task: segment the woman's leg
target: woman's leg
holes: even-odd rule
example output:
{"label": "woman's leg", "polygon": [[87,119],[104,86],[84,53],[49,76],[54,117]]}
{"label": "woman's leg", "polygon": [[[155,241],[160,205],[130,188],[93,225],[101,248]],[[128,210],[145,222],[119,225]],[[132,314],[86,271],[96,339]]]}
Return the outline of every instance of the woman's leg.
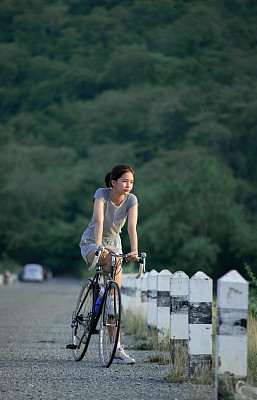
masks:
{"label": "woman's leg", "polygon": [[[117,363],[134,364],[135,360],[126,353],[124,349],[120,344],[120,334],[119,336],[117,350],[114,358],[113,363]],[[105,258],[101,257],[99,259],[98,264],[103,266],[105,271],[110,271],[111,266],[112,262],[112,256],[108,255]],[[115,280],[121,289],[122,270],[120,266],[118,266],[115,272]],[[95,253],[95,249],[88,255],[87,260],[90,265],[93,261]],[[113,334],[111,327],[107,330],[109,331],[110,343],[112,343],[112,332]],[[106,283],[107,276],[105,280],[104,283]],[[117,259],[117,263],[119,261],[118,257]]]}
{"label": "woman's leg", "polygon": [[[110,255],[105,256],[107,257],[100,257],[97,264],[103,266],[105,271],[110,271],[112,263],[112,256]],[[119,265],[120,260],[119,259],[117,256],[116,261],[116,262],[118,265],[114,274],[115,276],[115,281],[119,284],[117,285],[121,288],[122,269],[121,268]],[[91,265],[94,259],[95,255],[95,250],[92,250],[87,256],[87,261],[89,266]],[[107,250],[114,252],[115,252],[115,250],[109,249]],[[107,281],[103,282],[106,283],[106,282]]]}
{"label": "woman's leg", "polygon": [[[97,264],[103,266],[103,270],[109,272],[111,268],[112,262],[112,257],[114,256],[108,255],[105,257],[100,257]],[[114,271],[114,279],[117,283],[120,289],[121,287],[122,270],[120,264],[119,266],[120,260],[117,256],[116,260],[117,268],[116,266],[116,271]],[[89,265],[92,263],[95,255],[95,250],[93,250],[87,257],[87,258]],[[111,344],[112,342],[113,332],[113,328],[109,328],[108,330],[110,329],[109,333],[110,339]],[[107,280],[107,276],[104,276],[104,285],[106,285]],[[119,336],[118,343],[120,347],[120,334]],[[110,251],[115,252],[114,250],[109,249]]]}
{"label": "woman's leg", "polygon": [[[106,266],[108,271],[109,271],[111,266],[112,260],[112,256],[110,255],[108,255],[105,257],[100,256],[98,261],[97,265]],[[89,266],[91,265],[94,259],[95,255],[95,249],[93,249],[87,256],[87,262]]]}

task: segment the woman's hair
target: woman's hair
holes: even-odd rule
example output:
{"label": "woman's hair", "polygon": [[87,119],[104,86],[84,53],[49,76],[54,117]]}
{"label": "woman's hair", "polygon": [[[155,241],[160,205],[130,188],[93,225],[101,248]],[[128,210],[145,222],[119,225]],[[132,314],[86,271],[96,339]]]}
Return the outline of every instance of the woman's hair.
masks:
{"label": "woman's hair", "polygon": [[112,170],[112,171],[107,174],[105,178],[106,187],[108,188],[112,188],[112,184],[111,181],[113,180],[117,181],[123,174],[127,172],[131,172],[133,175],[134,177],[134,172],[131,167],[130,167],[127,165],[116,165]]}

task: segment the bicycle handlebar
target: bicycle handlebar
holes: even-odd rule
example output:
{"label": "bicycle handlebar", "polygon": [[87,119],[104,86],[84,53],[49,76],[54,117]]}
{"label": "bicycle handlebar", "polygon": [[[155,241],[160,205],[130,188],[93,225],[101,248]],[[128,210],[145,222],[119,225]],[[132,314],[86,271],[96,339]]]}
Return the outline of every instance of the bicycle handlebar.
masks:
{"label": "bicycle handlebar", "polygon": [[[140,265],[138,274],[136,275],[136,279],[140,278],[145,271],[146,257],[146,253],[141,253],[141,256],[136,258],[136,261],[139,261]],[[90,267],[89,266],[89,271],[93,270],[98,262],[99,259],[102,251],[104,248],[105,247],[101,245],[95,252],[95,256],[93,261]],[[108,254],[119,258],[125,259],[127,258],[127,254],[120,254],[110,251],[108,251]]]}

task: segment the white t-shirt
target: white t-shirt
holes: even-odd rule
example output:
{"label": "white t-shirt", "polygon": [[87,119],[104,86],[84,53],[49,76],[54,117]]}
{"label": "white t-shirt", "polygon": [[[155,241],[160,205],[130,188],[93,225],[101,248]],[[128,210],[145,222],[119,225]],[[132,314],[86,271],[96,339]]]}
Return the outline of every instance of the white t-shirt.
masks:
{"label": "white t-shirt", "polygon": [[[123,201],[117,206],[112,203],[110,192],[113,189],[107,188],[99,188],[96,192],[94,198],[103,201],[104,205],[104,212],[103,233],[103,237],[115,237],[121,233],[121,230],[124,225],[126,221],[129,209],[134,206],[138,204],[137,198],[134,194],[130,193],[125,196]],[[83,235],[85,237],[90,238],[94,240],[94,231],[95,223],[93,214],[92,219]]]}

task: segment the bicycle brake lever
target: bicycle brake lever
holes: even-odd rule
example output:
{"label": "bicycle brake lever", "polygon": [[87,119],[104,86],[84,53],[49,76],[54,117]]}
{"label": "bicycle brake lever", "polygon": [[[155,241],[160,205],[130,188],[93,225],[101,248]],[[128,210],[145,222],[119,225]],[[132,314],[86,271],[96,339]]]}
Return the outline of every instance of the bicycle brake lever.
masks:
{"label": "bicycle brake lever", "polygon": [[143,275],[141,274],[145,273],[145,265],[146,253],[141,253],[140,264],[139,271],[137,275],[136,274],[136,279],[138,279]]}
{"label": "bicycle brake lever", "polygon": [[89,271],[90,271],[94,269],[100,257],[101,253],[104,248],[104,247],[102,244],[95,252],[95,256],[93,261],[91,265],[90,267],[89,265],[89,269],[88,267]]}

